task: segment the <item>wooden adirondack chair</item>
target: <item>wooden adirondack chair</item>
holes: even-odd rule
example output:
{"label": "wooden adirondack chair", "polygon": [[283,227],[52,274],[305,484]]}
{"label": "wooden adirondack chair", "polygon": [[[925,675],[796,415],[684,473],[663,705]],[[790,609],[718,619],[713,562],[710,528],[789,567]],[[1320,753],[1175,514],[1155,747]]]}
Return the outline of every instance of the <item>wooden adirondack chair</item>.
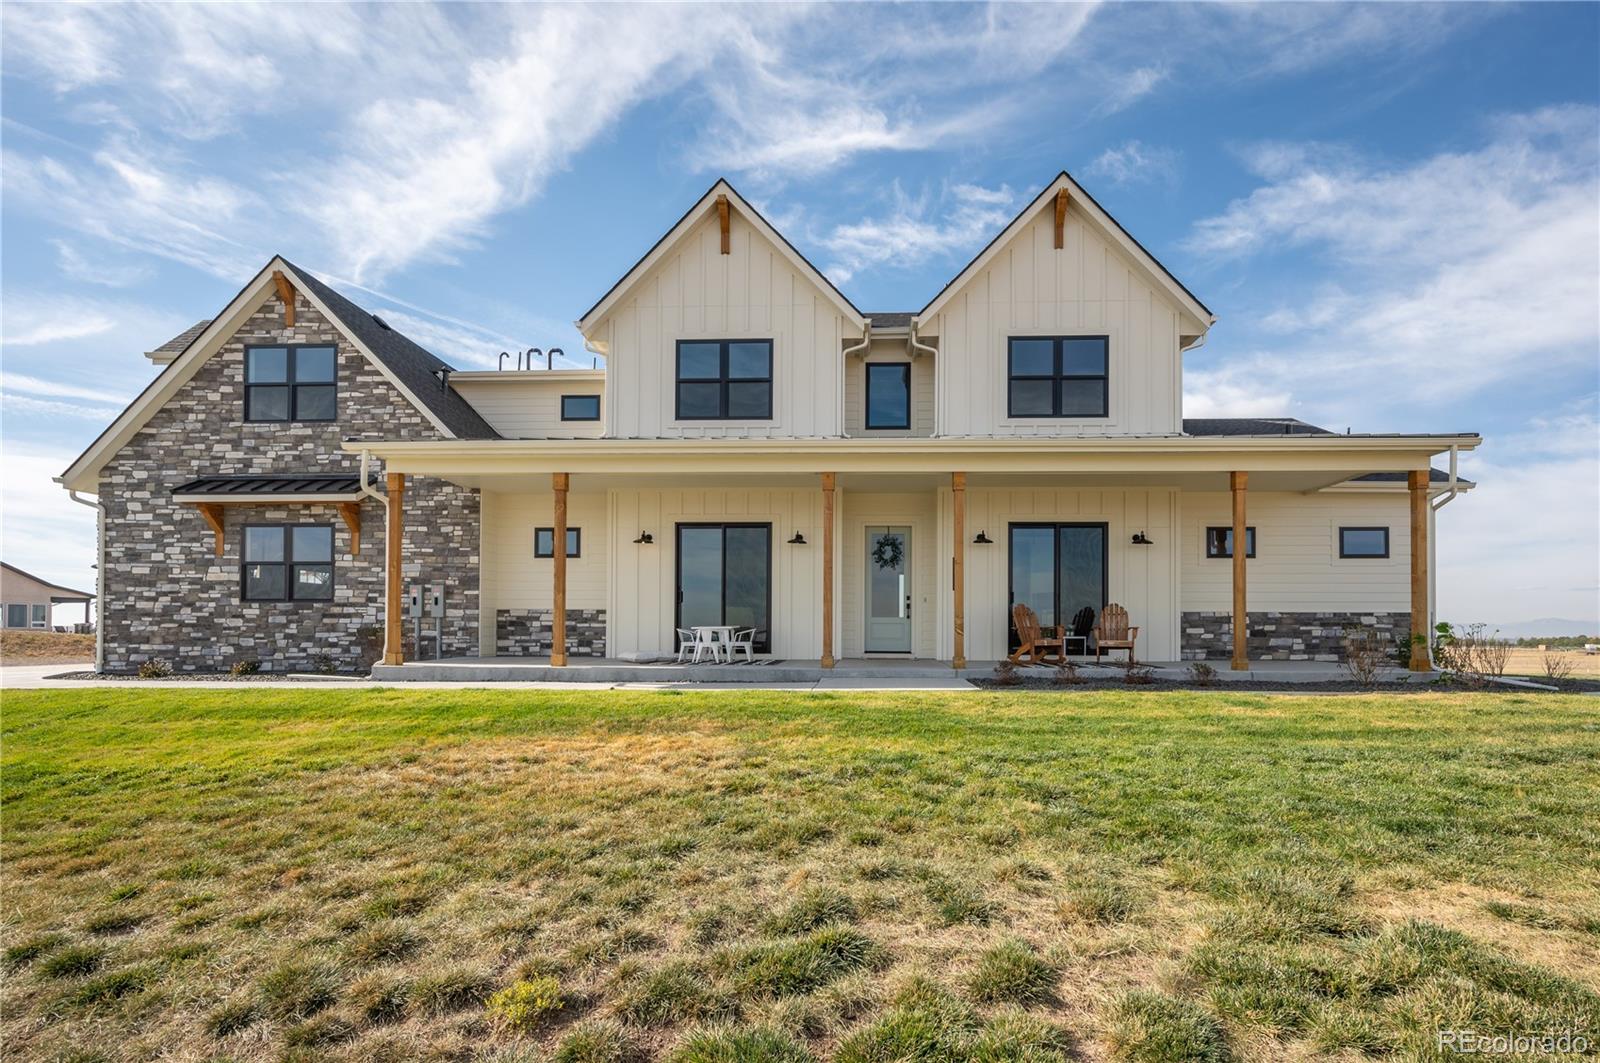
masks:
{"label": "wooden adirondack chair", "polygon": [[1094,630],[1096,662],[1098,662],[1103,651],[1118,649],[1126,650],[1130,664],[1135,660],[1135,644],[1139,630],[1137,626],[1129,627],[1127,611],[1118,604],[1112,603],[1104,606]]}
{"label": "wooden adirondack chair", "polygon": [[1064,658],[1064,629],[1059,625],[1055,626],[1053,637],[1044,633],[1034,611],[1025,604],[1019,603],[1012,608],[1013,622],[1019,638],[1019,647],[1007,658],[1014,664],[1024,663],[1021,658],[1028,657],[1027,664],[1059,664]]}

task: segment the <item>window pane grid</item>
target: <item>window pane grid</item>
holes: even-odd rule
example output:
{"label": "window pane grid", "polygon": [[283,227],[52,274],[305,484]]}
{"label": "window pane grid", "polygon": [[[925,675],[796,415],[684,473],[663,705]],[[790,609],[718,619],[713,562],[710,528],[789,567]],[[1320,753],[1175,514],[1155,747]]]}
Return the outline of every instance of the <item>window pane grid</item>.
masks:
{"label": "window pane grid", "polygon": [[675,420],[770,420],[772,416],[772,342],[768,340],[706,340],[702,341],[678,341],[677,357]]}
{"label": "window pane grid", "polygon": [[[554,527],[539,527],[535,529],[534,548],[535,558],[554,558]],[[567,546],[566,558],[576,558],[581,556],[581,527],[569,527],[566,534]]]}
{"label": "window pane grid", "polygon": [[253,422],[328,421],[336,420],[336,348],[325,345],[247,347],[245,354],[245,420]]}
{"label": "window pane grid", "polygon": [[1108,417],[1109,338],[1104,336],[1012,337],[1008,347],[1008,417]]}
{"label": "window pane grid", "polygon": [[247,601],[327,601],[333,598],[335,558],[333,525],[246,525],[243,530],[243,552],[241,562],[241,599]]}

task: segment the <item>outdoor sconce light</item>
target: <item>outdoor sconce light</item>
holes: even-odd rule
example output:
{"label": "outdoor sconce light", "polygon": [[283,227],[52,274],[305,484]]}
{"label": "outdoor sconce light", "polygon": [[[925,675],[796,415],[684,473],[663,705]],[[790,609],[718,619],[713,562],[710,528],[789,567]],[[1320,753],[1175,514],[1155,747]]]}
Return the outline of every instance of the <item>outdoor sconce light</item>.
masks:
{"label": "outdoor sconce light", "polygon": [[1147,537],[1142,530],[1131,537],[1131,545],[1153,545],[1153,541]]}
{"label": "outdoor sconce light", "polygon": [[648,545],[653,544],[653,535],[647,531],[641,531],[640,535],[632,542],[636,544]]}
{"label": "outdoor sconce light", "polygon": [[791,545],[807,545],[807,541],[801,533],[797,530],[795,534],[791,539],[787,540],[787,543]]}
{"label": "outdoor sconce light", "polygon": [[971,541],[975,544],[980,545],[988,545],[994,542],[986,534],[986,530],[980,530],[979,534]]}

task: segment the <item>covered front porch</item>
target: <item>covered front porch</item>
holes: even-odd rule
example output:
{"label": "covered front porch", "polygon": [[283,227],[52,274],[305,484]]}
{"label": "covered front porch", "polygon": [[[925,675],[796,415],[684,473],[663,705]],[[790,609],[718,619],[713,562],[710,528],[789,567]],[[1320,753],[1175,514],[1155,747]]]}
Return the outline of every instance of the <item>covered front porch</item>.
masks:
{"label": "covered front porch", "polygon": [[[679,665],[673,658],[683,629],[704,623],[757,629],[758,664],[738,666],[771,681],[793,668],[795,682],[811,681],[811,671],[853,670],[864,679],[899,668],[986,674],[1012,648],[1011,607],[1054,579],[1051,623],[1069,621],[1077,601],[1062,590],[1061,551],[1030,569],[1018,558],[1084,528],[1101,553],[1085,603],[1121,603],[1141,630],[1138,657],[1180,665],[1186,609],[1229,618],[1232,655],[1225,671],[1251,673],[1250,559],[1243,551],[1206,569],[1208,595],[1217,596],[1214,576],[1227,570],[1227,601],[1199,604],[1185,593],[1185,552],[1201,537],[1184,523],[1189,498],[1199,511],[1224,498],[1234,541],[1246,541],[1253,498],[1305,498],[1375,467],[1400,468],[1408,480],[1389,501],[1404,504],[1410,607],[1411,631],[1428,628],[1428,460],[1441,444],[1408,438],[1401,447],[1354,439],[1203,441],[1181,437],[1155,440],[942,440],[884,441],[619,440],[345,444],[387,463],[389,596],[383,668],[404,665],[403,502],[407,476],[435,476],[482,492],[481,635],[478,657],[426,663],[451,677],[554,679],[565,669],[685,669],[642,673],[690,681],[697,667],[720,682],[741,682],[729,665]],[[1425,644],[1410,662],[1418,672],[1429,669]]]}

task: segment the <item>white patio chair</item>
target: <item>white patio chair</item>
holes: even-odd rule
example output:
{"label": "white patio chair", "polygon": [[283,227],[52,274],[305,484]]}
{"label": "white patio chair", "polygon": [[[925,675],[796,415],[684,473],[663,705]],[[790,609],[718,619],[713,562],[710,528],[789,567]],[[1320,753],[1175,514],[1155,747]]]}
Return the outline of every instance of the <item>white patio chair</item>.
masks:
{"label": "white patio chair", "polygon": [[731,664],[736,652],[743,651],[748,662],[753,664],[754,660],[753,644],[757,629],[741,629],[735,633],[732,639],[728,644],[729,659]]}
{"label": "white patio chair", "polygon": [[691,630],[679,628],[676,631],[679,643],[677,654],[677,660],[680,664],[693,655],[695,660],[699,661],[698,652],[699,641],[695,632]]}

